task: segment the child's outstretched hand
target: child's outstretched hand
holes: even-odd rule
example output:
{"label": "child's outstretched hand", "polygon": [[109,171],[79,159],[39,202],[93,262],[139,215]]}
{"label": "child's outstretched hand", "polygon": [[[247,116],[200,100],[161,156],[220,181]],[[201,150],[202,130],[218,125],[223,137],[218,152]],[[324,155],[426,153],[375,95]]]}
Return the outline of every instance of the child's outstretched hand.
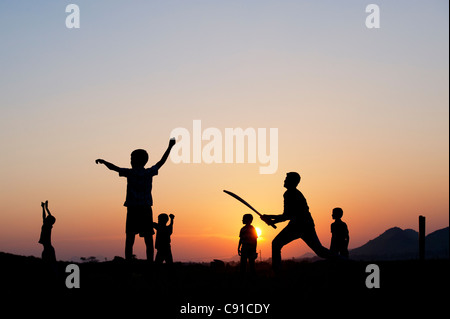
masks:
{"label": "child's outstretched hand", "polygon": [[169,218],[173,220],[175,216],[172,214],[171,215],[170,213]]}
{"label": "child's outstretched hand", "polygon": [[94,162],[97,164],[103,164],[106,162],[102,159],[98,159]]}
{"label": "child's outstretched hand", "polygon": [[175,138],[171,138],[169,141],[169,147],[173,147],[176,143],[176,142]]}

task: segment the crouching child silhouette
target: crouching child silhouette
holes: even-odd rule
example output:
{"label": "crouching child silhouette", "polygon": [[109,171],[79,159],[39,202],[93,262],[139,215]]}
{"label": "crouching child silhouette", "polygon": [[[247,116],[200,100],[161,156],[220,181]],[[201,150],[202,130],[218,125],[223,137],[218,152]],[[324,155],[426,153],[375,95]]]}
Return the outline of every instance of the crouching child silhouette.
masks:
{"label": "crouching child silhouette", "polygon": [[[162,264],[165,260],[166,264],[173,265],[173,259],[171,249],[171,240],[170,236],[172,235],[173,231],[173,227],[174,215],[172,214],[168,215],[163,213],[158,216],[158,223],[154,223],[153,226],[157,231],[155,245],[157,251],[155,259],[155,264]],[[167,223],[169,220],[170,216],[170,222],[168,226]]]}
{"label": "crouching child silhouette", "polygon": [[175,139],[170,139],[168,147],[159,162],[149,168],[145,168],[149,158],[148,154],[145,150],[141,149],[134,150],[131,154],[131,169],[127,168],[121,168],[102,159],[96,159],[96,164],[103,164],[109,169],[118,172],[120,177],[127,177],[127,186],[126,199],[124,204],[127,208],[126,226],[125,257],[128,260],[133,259],[133,247],[136,234],[144,238],[146,249],[146,253],[147,261],[153,262],[153,216],[152,209],[153,201],[151,193],[153,176],[158,175],[159,169],[163,166],[167,159],[172,148],[175,144]]}
{"label": "crouching child silhouette", "polygon": [[331,252],[340,255],[340,256],[348,258],[349,254],[348,250],[349,238],[349,233],[347,225],[341,219],[343,215],[343,210],[338,207],[333,209],[332,214],[332,218],[336,221],[331,224],[331,231],[332,235],[330,249]]}
{"label": "crouching child silhouette", "polygon": [[238,253],[240,257],[240,265],[241,275],[245,275],[246,271],[247,263],[247,259],[249,264],[249,273],[254,276],[255,270],[255,261],[257,257],[256,246],[257,248],[257,240],[258,236],[255,228],[251,224],[253,220],[253,216],[250,214],[244,214],[242,221],[245,226],[241,228],[239,236],[240,238],[238,246]]}

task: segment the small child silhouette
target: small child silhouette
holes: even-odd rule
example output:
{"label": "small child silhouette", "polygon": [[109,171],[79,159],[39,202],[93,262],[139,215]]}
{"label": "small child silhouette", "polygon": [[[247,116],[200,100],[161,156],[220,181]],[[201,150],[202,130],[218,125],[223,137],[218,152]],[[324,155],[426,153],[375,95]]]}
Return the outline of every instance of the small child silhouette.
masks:
{"label": "small child silhouette", "polygon": [[241,255],[240,264],[241,274],[245,274],[246,270],[247,260],[248,258],[249,266],[249,270],[252,275],[255,271],[255,260],[257,257],[256,249],[257,245],[257,240],[258,236],[255,228],[251,224],[253,220],[253,216],[250,214],[244,214],[242,221],[245,226],[241,228],[239,236],[240,238],[238,246],[238,253],[240,257]]}
{"label": "small child silhouette", "polygon": [[[158,223],[153,223],[153,227],[157,230],[155,246],[156,250],[157,248],[157,253],[155,259],[155,263],[160,264],[165,261],[167,265],[168,264],[173,264],[173,259],[171,249],[171,241],[170,237],[173,231],[173,227],[174,215],[172,214],[168,215],[163,213],[158,216]],[[170,216],[170,222],[168,226],[167,223],[169,220]]]}
{"label": "small child silhouette", "polygon": [[[43,223],[40,236],[39,243],[43,245],[42,260],[47,263],[51,264],[56,263],[56,257],[54,248],[51,243],[51,232],[56,219],[50,212],[48,208],[48,201],[44,202],[41,202],[42,212]],[[46,217],[46,211],[48,215]]]}
{"label": "small child silhouette", "polygon": [[336,221],[331,224],[331,230],[332,236],[331,240],[330,251],[343,257],[348,257],[349,255],[348,251],[349,237],[349,232],[346,223],[341,220],[343,214],[343,210],[337,207],[333,209],[332,214],[332,218]]}
{"label": "small child silhouette", "polygon": [[103,164],[109,169],[118,172],[120,177],[127,177],[127,186],[126,199],[124,204],[127,208],[125,252],[125,258],[128,260],[133,259],[133,247],[135,240],[135,235],[139,234],[140,237],[144,237],[146,248],[147,261],[153,262],[153,216],[152,209],[153,201],[151,193],[153,176],[158,175],[159,169],[163,166],[167,159],[172,148],[175,144],[175,139],[171,137],[168,147],[159,162],[149,168],[145,168],[149,158],[148,154],[145,150],[141,149],[134,150],[131,154],[131,169],[127,168],[121,168],[102,159],[98,159],[94,162],[98,164]]}

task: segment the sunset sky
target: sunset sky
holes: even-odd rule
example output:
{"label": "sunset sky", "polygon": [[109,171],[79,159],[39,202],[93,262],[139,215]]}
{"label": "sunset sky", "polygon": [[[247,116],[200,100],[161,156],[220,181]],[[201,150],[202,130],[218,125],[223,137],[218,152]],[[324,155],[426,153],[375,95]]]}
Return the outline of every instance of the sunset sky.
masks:
{"label": "sunset sky", "polygon": [[[42,247],[38,242],[42,222],[40,202],[47,200],[56,220],[51,236],[58,260],[68,260],[76,256],[111,258],[124,255],[126,179],[94,162],[101,157],[121,167],[130,167],[130,152],[141,147],[150,153],[149,166],[157,162],[165,151],[172,131],[183,127],[192,134],[194,121],[201,120],[202,129],[215,128],[225,136],[226,128],[278,129],[278,167],[274,174],[259,174],[260,163],[174,163],[170,158],[153,181],[154,217],[163,212],[175,214],[172,249],[175,261],[210,261],[214,258],[228,259],[236,255],[243,214],[252,212],[221,191],[225,189],[239,194],[262,213],[282,213],[285,172],[298,171],[302,177],[299,187],[307,199],[322,245],[330,247],[331,209],[342,206],[350,234],[350,248],[358,247],[391,227],[418,229],[418,215],[427,216],[427,233],[449,226],[449,1],[373,1],[380,7],[380,29],[368,29],[365,23],[367,1],[286,1],[282,0],[222,1],[187,0],[183,1],[0,1],[0,203],[0,251],[24,255],[41,256]],[[270,243],[285,224],[280,224],[277,230],[268,227],[255,214],[254,225],[263,230],[257,246],[264,259],[270,257]],[[80,7],[80,29],[66,29],[66,6],[74,2]],[[299,256],[311,250],[299,239],[282,249],[283,259]],[[135,252],[138,258],[145,258],[143,239],[136,238]]]}

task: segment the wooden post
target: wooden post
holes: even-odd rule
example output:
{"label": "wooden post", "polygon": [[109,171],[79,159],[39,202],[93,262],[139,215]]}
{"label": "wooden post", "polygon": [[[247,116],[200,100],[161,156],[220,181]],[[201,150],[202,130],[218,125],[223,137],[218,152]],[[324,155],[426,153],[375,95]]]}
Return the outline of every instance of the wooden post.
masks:
{"label": "wooden post", "polygon": [[419,216],[419,260],[424,260],[425,258],[425,217],[423,216]]}

